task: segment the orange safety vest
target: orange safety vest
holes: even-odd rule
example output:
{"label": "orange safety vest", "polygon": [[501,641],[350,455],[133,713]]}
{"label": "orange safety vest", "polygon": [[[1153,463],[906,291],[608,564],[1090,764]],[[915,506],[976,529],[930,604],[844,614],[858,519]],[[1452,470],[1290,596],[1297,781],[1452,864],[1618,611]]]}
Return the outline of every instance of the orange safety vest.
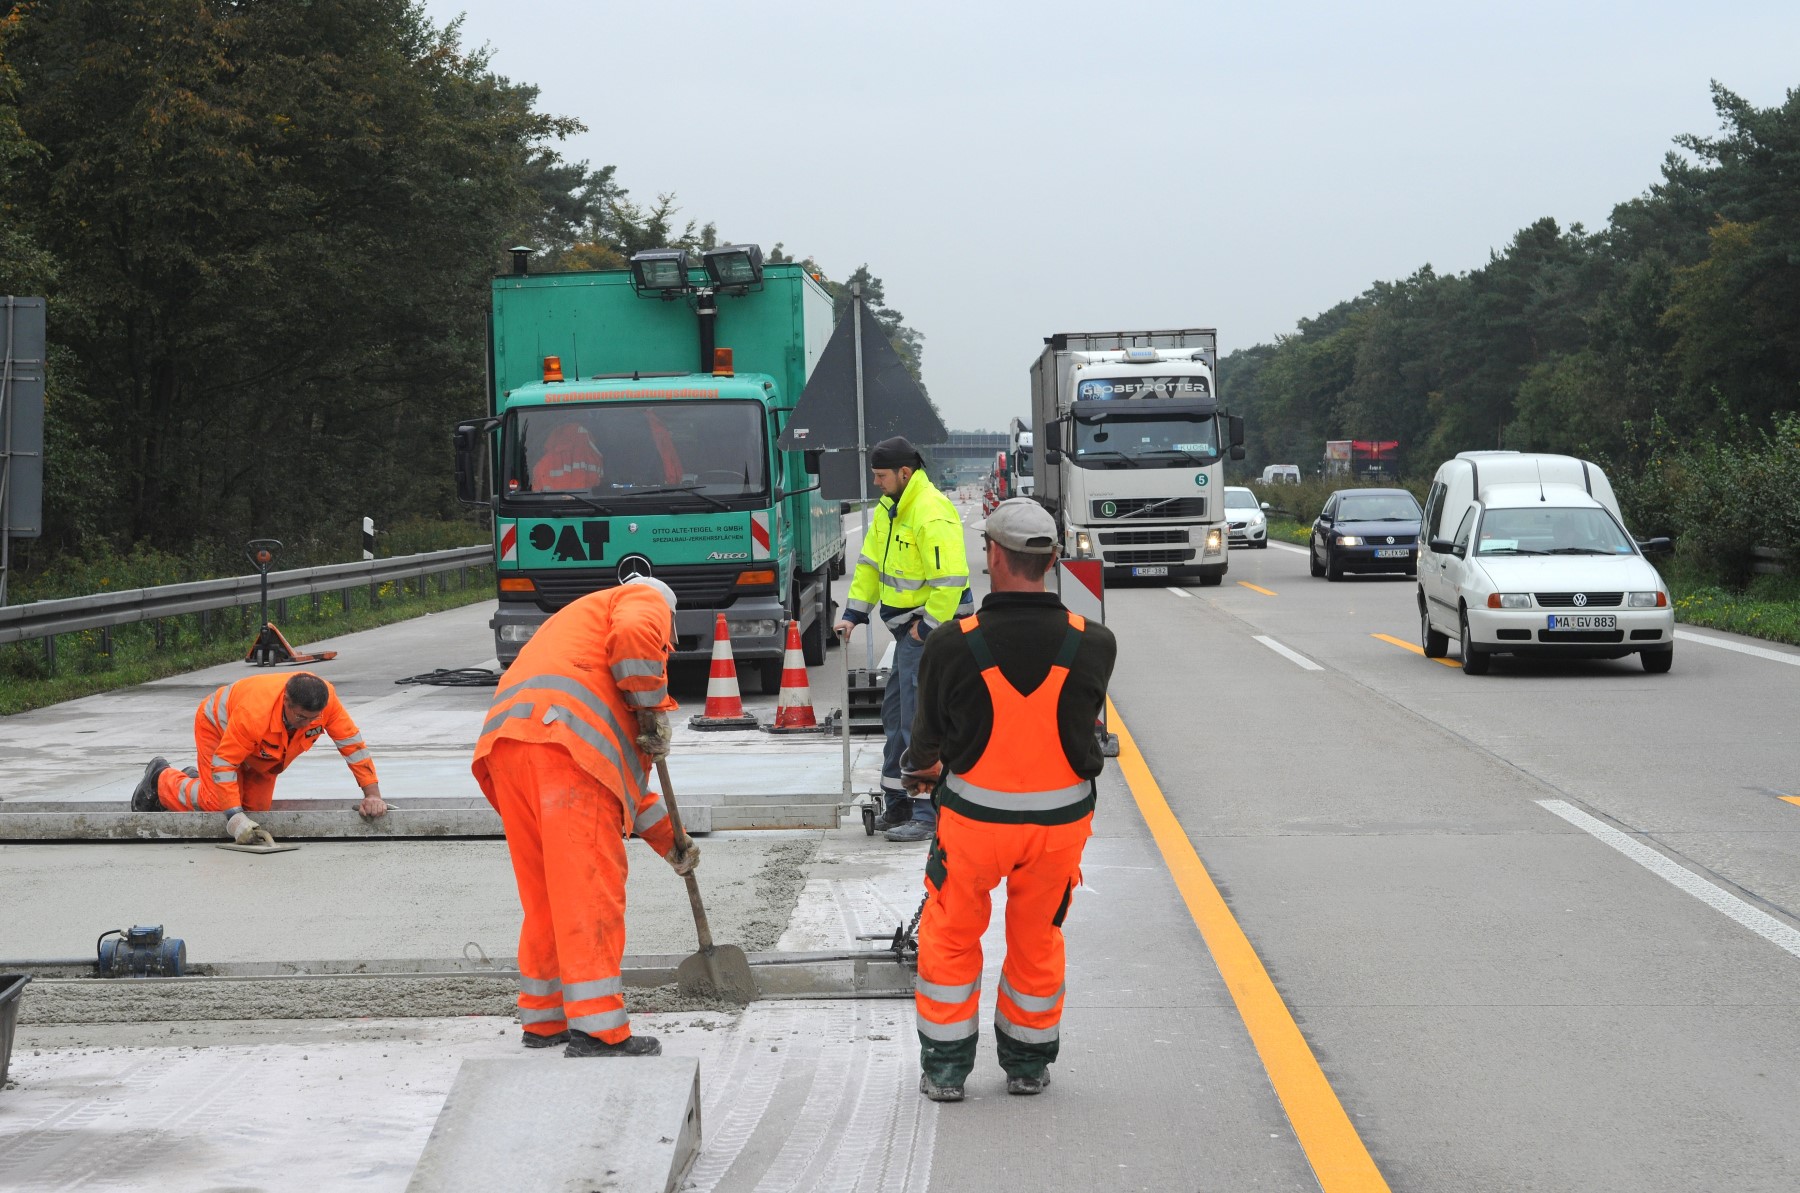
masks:
{"label": "orange safety vest", "polygon": [[531,479],[533,491],[586,491],[599,485],[604,476],[604,461],[586,428],[577,423],[568,423],[557,427],[548,436],[543,453],[532,466]]}
{"label": "orange safety vest", "polygon": [[1028,695],[1020,693],[1002,674],[979,627],[979,614],[963,618],[958,622],[988,689],[993,709],[993,729],[978,761],[961,774],[948,774],[936,790],[940,806],[977,821],[1058,826],[1077,821],[1094,811],[1097,790],[1093,779],[1082,779],[1070,765],[1061,740],[1057,717],[1060,696],[1085,628],[1085,618],[1069,612],[1069,628],[1044,682]]}
{"label": "orange safety vest", "polygon": [[621,585],[586,595],[554,614],[528,641],[501,678],[475,752],[472,770],[492,804],[487,758],[497,740],[507,739],[560,746],[587,775],[619,796],[624,813],[623,831],[639,834],[668,815],[661,795],[645,789],[650,758],[636,747],[636,712],[678,708],[667,689],[666,663],[672,648],[670,611],[662,596],[648,585]]}

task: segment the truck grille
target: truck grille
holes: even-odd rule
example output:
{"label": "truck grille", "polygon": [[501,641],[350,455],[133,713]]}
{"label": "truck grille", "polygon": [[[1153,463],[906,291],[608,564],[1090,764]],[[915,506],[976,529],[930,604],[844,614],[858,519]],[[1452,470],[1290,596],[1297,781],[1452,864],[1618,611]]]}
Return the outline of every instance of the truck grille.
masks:
{"label": "truck grille", "polygon": [[1188,533],[1185,528],[1170,529],[1100,532],[1098,538],[1101,545],[1133,546],[1167,544],[1188,545]]}
{"label": "truck grille", "polygon": [[1172,518],[1200,518],[1206,515],[1207,500],[1203,497],[1181,498],[1158,505],[1162,499],[1152,498],[1128,498],[1095,500],[1091,502],[1092,517],[1112,519],[1134,516],[1136,512],[1153,505],[1158,507],[1143,516],[1149,519]]}
{"label": "truck grille", "polygon": [[[1623,592],[1591,592],[1580,594],[1564,592],[1565,593],[1534,593],[1538,605],[1547,608],[1617,608],[1622,604]],[[1578,595],[1585,595],[1585,603],[1578,604],[1574,598]]]}
{"label": "truck grille", "polygon": [[1197,552],[1191,548],[1180,550],[1145,550],[1112,552],[1105,555],[1104,562],[1107,566],[1174,564],[1188,562],[1195,558]]}
{"label": "truck grille", "polygon": [[[682,609],[718,609],[728,607],[738,594],[734,584],[745,563],[676,566],[661,567],[654,573],[675,591]],[[602,570],[564,571],[528,571],[521,573],[534,581],[538,594],[536,604],[547,612],[553,612],[590,593],[615,587],[619,581],[609,565]]]}

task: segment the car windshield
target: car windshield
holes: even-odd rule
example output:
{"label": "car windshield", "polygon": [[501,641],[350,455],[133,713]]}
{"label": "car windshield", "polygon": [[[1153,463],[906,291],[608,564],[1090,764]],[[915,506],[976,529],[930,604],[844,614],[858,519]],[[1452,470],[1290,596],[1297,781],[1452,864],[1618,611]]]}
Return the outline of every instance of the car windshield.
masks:
{"label": "car windshield", "polygon": [[1476,548],[1479,555],[1628,555],[1636,553],[1630,539],[1606,510],[1597,508],[1572,508],[1537,505],[1517,508],[1490,509],[1483,513]]}
{"label": "car windshield", "polygon": [[1385,495],[1344,497],[1340,502],[1336,518],[1340,521],[1417,521],[1420,517],[1419,507],[1409,494],[1389,494]]}
{"label": "car windshield", "polygon": [[1225,491],[1225,506],[1229,509],[1259,509],[1259,502],[1252,491],[1228,488]]}
{"label": "car windshield", "polygon": [[744,508],[767,499],[766,445],[760,404],[746,401],[640,403],[615,400],[600,403],[521,408],[515,412],[506,431],[506,494],[513,499],[569,500],[572,494],[607,508],[636,499],[683,502],[714,508]]}

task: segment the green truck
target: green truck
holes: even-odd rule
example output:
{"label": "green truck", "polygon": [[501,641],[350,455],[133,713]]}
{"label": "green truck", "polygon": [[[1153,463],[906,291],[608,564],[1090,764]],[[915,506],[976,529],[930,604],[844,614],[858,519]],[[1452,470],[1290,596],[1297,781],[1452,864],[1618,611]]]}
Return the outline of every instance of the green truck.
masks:
{"label": "green truck", "polygon": [[831,636],[830,579],[844,571],[842,512],[818,493],[816,455],[777,449],[777,440],[832,331],[832,302],[823,288],[796,263],[763,263],[756,245],[727,245],[697,256],[678,249],[638,253],[625,270],[530,274],[527,249],[514,249],[514,272],[493,280],[488,335],[489,415],[455,428],[458,498],[493,511],[498,607],[492,623],[498,660],[507,665],[548,616],[581,596],[648,572],[678,593],[676,659],[709,658],[717,613],[724,613],[742,674],[754,667],[765,694],[778,691],[788,621],[799,622],[807,663],[822,664]]}

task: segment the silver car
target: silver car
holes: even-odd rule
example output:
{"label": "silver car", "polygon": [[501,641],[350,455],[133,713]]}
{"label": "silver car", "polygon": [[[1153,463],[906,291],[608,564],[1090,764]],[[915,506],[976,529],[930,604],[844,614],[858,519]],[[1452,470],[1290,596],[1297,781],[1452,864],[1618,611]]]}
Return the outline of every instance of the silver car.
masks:
{"label": "silver car", "polygon": [[1259,502],[1254,492],[1248,488],[1227,486],[1224,490],[1224,500],[1229,529],[1229,543],[1232,548],[1266,548],[1268,544],[1266,512],[1270,507],[1267,503]]}

